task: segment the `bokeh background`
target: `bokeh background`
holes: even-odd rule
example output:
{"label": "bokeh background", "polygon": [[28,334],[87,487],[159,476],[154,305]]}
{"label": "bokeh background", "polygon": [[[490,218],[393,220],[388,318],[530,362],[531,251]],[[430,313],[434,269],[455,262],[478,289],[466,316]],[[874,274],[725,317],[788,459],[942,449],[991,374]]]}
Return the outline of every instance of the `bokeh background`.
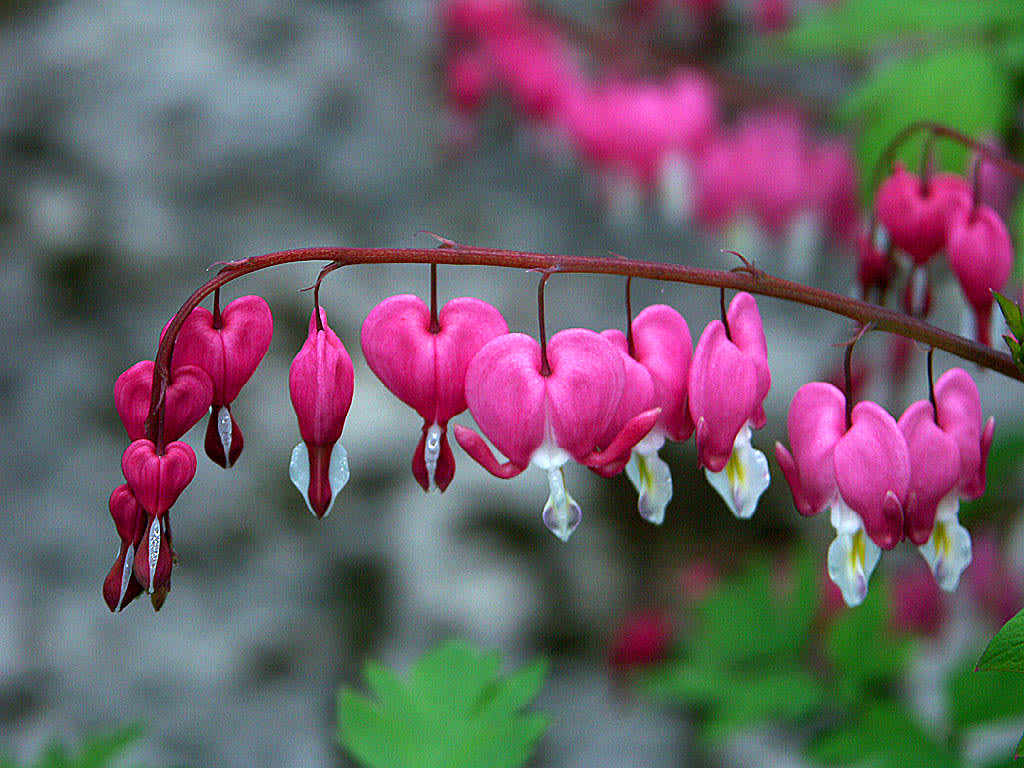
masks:
{"label": "bokeh background", "polygon": [[[144,598],[112,616],[99,593],[118,541],[106,508],[126,439],[112,403],[113,382],[122,369],[155,353],[160,328],[216,263],[302,245],[423,246],[433,242],[421,229],[474,245],[600,256],[609,253],[713,267],[736,265],[723,248],[755,249],[760,267],[847,293],[856,292],[849,248],[826,240],[796,251],[793,243],[707,230],[660,216],[656,204],[610,212],[583,166],[542,150],[516,111],[498,99],[484,108],[475,145],[454,158],[440,62],[441,38],[435,4],[426,0],[260,2],[55,0],[36,4],[0,3],[0,749],[26,761],[54,737],[74,742],[94,730],[141,719],[148,729],[132,760],[151,765],[319,767],[350,764],[334,742],[334,698],[339,684],[360,685],[360,664],[368,656],[403,667],[441,638],[456,634],[501,651],[510,666],[546,653],[553,667],[537,706],[557,716],[532,763],[538,766],[675,766],[694,762],[690,729],[679,713],[639,700],[612,680],[606,661],[615,632],[635,610],[679,606],[703,562],[729,563],[751,550],[774,552],[798,536],[827,546],[827,520],[797,520],[785,484],[776,479],[752,522],[735,521],[701,477],[692,443],[667,449],[677,489],[664,526],[653,528],[635,515],[635,496],[624,477],[604,481],[575,466],[568,471],[570,487],[584,509],[584,521],[567,546],[553,538],[539,521],[547,489],[540,472],[497,482],[456,449],[457,477],[445,495],[424,495],[407,469],[421,424],[369,372],[357,347],[360,322],[378,300],[397,292],[427,293],[429,275],[424,267],[351,267],[328,277],[321,300],[356,363],[356,395],[344,434],[353,476],[327,520],[315,521],[287,479],[288,456],[299,436],[287,393],[287,368],[305,335],[315,265],[286,266],[237,281],[224,298],[259,292],[273,307],[275,326],[270,352],[233,408],[247,442],[239,464],[227,472],[205,460],[174,512],[177,564],[172,591],[158,615]],[[762,301],[773,375],[768,427],[754,439],[765,452],[784,435],[785,410],[796,387],[838,365],[847,323],[804,308]],[[600,329],[624,324],[620,279],[555,276],[548,285],[549,332],[578,325]],[[535,275],[510,271],[440,268],[441,298],[473,294],[500,307],[513,330],[535,333]],[[637,283],[633,304],[667,302],[685,314],[694,337],[717,313],[717,291]],[[766,103],[795,80],[828,97],[846,87],[843,71],[760,74]],[[986,412],[1004,416],[1012,405],[996,393],[1006,385],[991,374],[978,377]],[[936,285],[937,322],[959,327],[955,285]],[[583,21],[605,13],[600,4],[560,5]],[[907,399],[924,396],[922,373],[915,367]],[[902,405],[882,373],[872,390]],[[741,740],[732,747],[734,763],[750,756]],[[185,438],[200,448],[202,425]]]}

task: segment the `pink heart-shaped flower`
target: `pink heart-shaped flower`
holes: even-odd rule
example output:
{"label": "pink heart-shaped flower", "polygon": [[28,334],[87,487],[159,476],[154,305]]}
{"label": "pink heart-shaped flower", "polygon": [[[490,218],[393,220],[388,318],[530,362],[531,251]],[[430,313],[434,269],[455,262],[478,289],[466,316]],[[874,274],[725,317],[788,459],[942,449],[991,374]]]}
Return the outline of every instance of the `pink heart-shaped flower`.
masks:
{"label": "pink heart-shaped flower", "polygon": [[194,476],[197,464],[195,454],[189,445],[178,441],[167,444],[164,455],[158,455],[152,441],[141,439],[131,443],[122,456],[122,470],[127,482],[139,503],[150,516],[160,517],[167,512]]}
{"label": "pink heart-shaped flower", "polygon": [[[178,440],[208,412],[213,396],[213,384],[208,374],[198,367],[186,365],[176,369],[167,387],[164,423],[164,441],[169,442]],[[150,406],[154,363],[148,359],[137,363],[122,373],[115,382],[114,393],[115,406],[131,441],[145,438],[145,420],[148,415]]]}
{"label": "pink heart-shaped flower", "polygon": [[223,309],[220,326],[215,328],[213,314],[203,307],[196,307],[183,324],[176,339],[172,362],[172,372],[185,365],[194,365],[206,371],[213,383],[213,406],[227,405],[236,399],[242,387],[252,375],[268,350],[273,331],[272,315],[266,301],[259,296],[249,295],[234,300]]}
{"label": "pink heart-shaped flower", "polygon": [[958,489],[961,496],[971,499],[980,497],[985,491],[987,458],[994,432],[994,419],[990,417],[984,425],[979,393],[971,376],[963,368],[952,368],[944,373],[935,384],[936,420],[944,432],[951,435],[956,442],[960,459]]}
{"label": "pink heart-shaped flower", "polygon": [[910,458],[911,476],[904,513],[904,528],[906,536],[917,546],[924,545],[932,534],[939,502],[955,488],[959,479],[960,469],[960,456],[955,439],[936,424],[932,404],[925,399],[909,406],[899,420],[898,425],[906,440]]}

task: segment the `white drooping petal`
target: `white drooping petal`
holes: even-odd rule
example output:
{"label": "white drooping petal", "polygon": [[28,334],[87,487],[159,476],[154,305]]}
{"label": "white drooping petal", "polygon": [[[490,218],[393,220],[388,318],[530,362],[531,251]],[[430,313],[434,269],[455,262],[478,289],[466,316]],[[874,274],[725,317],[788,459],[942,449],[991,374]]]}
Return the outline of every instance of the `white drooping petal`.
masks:
{"label": "white drooping petal", "polygon": [[[310,465],[307,446],[302,441],[293,448],[289,466],[289,476],[292,482],[302,495],[311,513],[315,514],[309,499],[310,471]],[[328,479],[331,490],[331,500],[323,516],[328,515],[339,492],[348,482],[350,475],[346,451],[340,442],[334,445],[331,452],[328,469]]]}
{"label": "white drooping petal", "polygon": [[663,154],[657,169],[657,195],[661,214],[668,226],[679,227],[688,223],[692,217],[695,205],[695,185],[693,169],[683,154],[677,151],[671,151]]}
{"label": "white drooping petal", "polygon": [[836,537],[829,547],[827,560],[829,576],[840,590],[845,602],[852,607],[860,604],[866,596],[870,577],[880,558],[881,550],[866,533],[859,515],[838,498],[831,506],[831,521],[836,530]]}
{"label": "white drooping petal", "polygon": [[441,429],[439,425],[435,423],[429,427],[424,444],[424,460],[427,473],[428,483],[428,489],[432,491],[436,490],[435,475],[441,448]]}
{"label": "white drooping petal", "polygon": [[945,591],[953,591],[957,588],[961,574],[972,560],[972,546],[970,534],[958,521],[959,502],[955,491],[948,495],[939,503],[933,530],[929,539],[919,550],[932,572],[938,585]]}
{"label": "white drooping petal", "polygon": [[634,450],[625,468],[626,474],[638,493],[638,509],[642,518],[654,524],[662,524],[666,508],[673,495],[672,477],[668,466],[655,452],[643,453]]}
{"label": "white drooping petal", "polygon": [[133,544],[128,544],[122,569],[121,585],[119,597],[117,605],[122,606],[133,572],[135,549]]}
{"label": "white drooping petal", "polygon": [[579,524],[582,516],[581,509],[565,488],[564,477],[561,467],[554,467],[547,470],[549,486],[549,496],[542,513],[543,521],[546,527],[562,541],[566,542]]}
{"label": "white drooping petal", "polygon": [[231,462],[230,456],[230,452],[232,441],[232,418],[230,412],[226,406],[222,405],[219,409],[217,415],[217,431],[224,453],[226,463],[230,466]]}
{"label": "white drooping petal", "polygon": [[159,558],[161,542],[161,518],[154,518],[149,530],[148,537],[148,550],[149,582],[147,588],[148,593],[153,593],[153,584]]}
{"label": "white drooping petal", "polygon": [[709,483],[719,494],[736,517],[742,519],[749,519],[755,512],[759,498],[770,485],[770,474],[767,460],[764,454],[752,446],[751,441],[752,430],[749,423],[741,429],[736,438],[731,455],[725,467],[720,472],[710,472],[705,467],[705,474]]}

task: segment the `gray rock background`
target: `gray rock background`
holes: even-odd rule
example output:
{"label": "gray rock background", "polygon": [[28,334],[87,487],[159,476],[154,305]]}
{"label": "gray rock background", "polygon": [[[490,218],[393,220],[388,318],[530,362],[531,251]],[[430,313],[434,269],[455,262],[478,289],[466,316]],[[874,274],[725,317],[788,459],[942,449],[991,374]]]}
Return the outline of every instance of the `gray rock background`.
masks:
{"label": "gray rock background", "polygon": [[[124,368],[155,353],[159,329],[216,262],[307,245],[409,246],[431,244],[423,229],[477,245],[593,255],[616,251],[637,257],[730,267],[717,237],[664,225],[652,211],[612,224],[590,201],[581,171],[541,159],[501,104],[489,110],[479,152],[459,163],[445,163],[437,73],[437,32],[430,2],[264,2],[57,0],[22,9],[7,5],[0,20],[0,653],[0,749],[26,760],[54,737],[72,741],[95,729],[141,719],[149,728],[132,761],[151,765],[316,767],[348,764],[333,740],[334,696],[339,684],[362,686],[359,667],[367,655],[401,667],[453,632],[502,651],[510,666],[543,652],[553,657],[552,675],[537,705],[558,716],[535,759],[535,766],[676,766],[695,759],[680,715],[617,695],[608,681],[604,661],[610,635],[629,608],[680,602],[679,571],[692,556],[777,547],[796,525],[804,535],[828,539],[827,521],[796,521],[784,484],[775,483],[753,523],[735,522],[697,474],[692,445],[669,449],[677,491],[666,525],[656,530],[637,518],[625,478],[603,482],[574,466],[567,476],[586,518],[568,546],[558,543],[540,524],[545,480],[534,471],[502,484],[457,451],[457,480],[445,495],[423,495],[407,468],[420,424],[369,372],[358,351],[359,324],[375,302],[395,292],[427,292],[424,267],[354,267],[329,277],[322,301],[356,362],[356,396],[344,435],[354,477],[327,520],[313,521],[286,477],[289,452],[298,435],[287,392],[287,366],[304,337],[315,266],[287,266],[246,278],[226,290],[225,299],[252,291],[266,297],[276,315],[272,349],[234,408],[247,442],[239,465],[226,473],[201,456],[197,478],[174,508],[176,566],[173,590],[159,615],[142,599],[117,616],[107,612],[99,590],[118,543],[106,505],[126,440],[112,404],[113,381]],[[795,388],[838,358],[828,346],[844,332],[839,320],[768,302],[764,306],[775,385],[767,403],[772,423],[755,441],[766,450],[783,434],[784,412]],[[554,278],[549,285],[549,329],[621,325],[621,282],[602,278]],[[442,267],[441,297],[471,293],[499,305],[514,329],[534,332],[535,275]],[[695,338],[717,311],[716,291],[637,284],[634,303],[671,302],[687,315]],[[805,262],[810,281],[847,288],[853,271],[841,255]],[[768,248],[761,264],[781,268],[782,259]],[[201,450],[201,426],[186,438]]]}

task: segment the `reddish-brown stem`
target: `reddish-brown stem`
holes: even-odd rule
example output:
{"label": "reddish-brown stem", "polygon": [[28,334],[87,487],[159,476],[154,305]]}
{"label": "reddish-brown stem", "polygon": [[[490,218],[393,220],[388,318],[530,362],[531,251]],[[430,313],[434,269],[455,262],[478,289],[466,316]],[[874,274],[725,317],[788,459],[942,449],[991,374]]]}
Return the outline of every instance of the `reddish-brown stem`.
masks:
{"label": "reddish-brown stem", "polygon": [[625,291],[626,308],[627,316],[626,330],[627,350],[629,355],[635,358],[635,347],[632,326],[633,315],[631,297],[631,288],[632,276],[627,276]]}
{"label": "reddish-brown stem", "polygon": [[741,271],[725,271],[674,264],[619,258],[598,258],[460,246],[456,249],[420,248],[401,249],[379,248],[318,247],[277,252],[228,263],[219,273],[193,292],[172,319],[158,349],[154,367],[153,397],[146,425],[148,438],[157,442],[157,418],[168,376],[171,351],[180,328],[191,311],[210,293],[236,279],[260,270],[284,264],[312,261],[342,262],[348,265],[410,263],[542,270],[569,273],[613,275],[724,288],[771,297],[815,307],[865,323],[872,323],[875,329],[905,336],[1020,381],[1024,378],[1009,355],[903,314],[843,295],[783,279],[753,268]]}
{"label": "reddish-brown stem", "polygon": [[728,321],[725,298],[725,287],[721,286],[719,293],[719,304],[721,321],[725,330],[726,338],[731,341],[731,334]]}
{"label": "reddish-brown stem", "polygon": [[433,334],[437,334],[441,330],[438,317],[437,271],[437,263],[430,263],[430,322],[428,330]]}
{"label": "reddish-brown stem", "polygon": [[933,411],[933,419],[937,421],[937,408],[934,387],[933,360],[934,352],[934,348],[929,348],[927,356],[928,395]]}
{"label": "reddish-brown stem", "polygon": [[877,189],[881,181],[882,174],[888,172],[892,165],[895,154],[902,145],[918,132],[928,131],[932,137],[939,136],[953,140],[973,150],[987,161],[992,163],[1007,173],[1024,181],[1024,168],[993,148],[963,133],[941,123],[930,121],[919,121],[910,124],[893,138],[880,156],[873,170],[872,181],[872,189]]}
{"label": "reddish-brown stem", "polygon": [[546,283],[552,273],[549,269],[542,274],[538,287],[538,314],[539,336],[541,364],[540,374],[543,376],[549,376],[551,371],[547,355],[547,343],[545,319],[545,311],[544,292]]}
{"label": "reddish-brown stem", "polygon": [[214,292],[214,303],[212,315],[212,327],[215,329],[221,329],[223,326],[223,322],[220,307],[220,291],[218,287]]}

